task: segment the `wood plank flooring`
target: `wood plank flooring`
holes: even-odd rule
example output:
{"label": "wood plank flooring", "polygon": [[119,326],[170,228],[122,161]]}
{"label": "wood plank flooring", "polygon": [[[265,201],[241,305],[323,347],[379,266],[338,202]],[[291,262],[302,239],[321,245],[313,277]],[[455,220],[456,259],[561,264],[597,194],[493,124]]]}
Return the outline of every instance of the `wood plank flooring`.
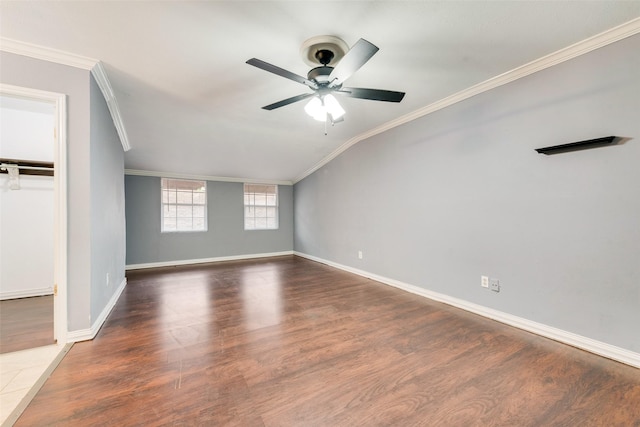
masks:
{"label": "wood plank flooring", "polygon": [[19,419],[16,426],[462,426],[640,426],[640,370],[599,357],[376,282],[295,256],[128,272],[128,286],[96,339],[75,345]]}
{"label": "wood plank flooring", "polygon": [[0,354],[54,344],[53,331],[53,295],[0,301]]}

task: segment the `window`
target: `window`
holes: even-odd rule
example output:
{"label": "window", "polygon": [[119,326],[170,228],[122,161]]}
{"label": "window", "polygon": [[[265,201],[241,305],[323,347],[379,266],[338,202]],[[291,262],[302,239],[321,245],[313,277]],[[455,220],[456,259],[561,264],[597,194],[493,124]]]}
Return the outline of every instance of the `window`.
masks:
{"label": "window", "polygon": [[278,196],[277,185],[253,184],[244,184],[244,225],[245,230],[255,230],[278,229]]}
{"label": "window", "polygon": [[200,181],[162,178],[162,215],[161,232],[168,232],[197,231],[207,231],[206,186],[206,181]]}

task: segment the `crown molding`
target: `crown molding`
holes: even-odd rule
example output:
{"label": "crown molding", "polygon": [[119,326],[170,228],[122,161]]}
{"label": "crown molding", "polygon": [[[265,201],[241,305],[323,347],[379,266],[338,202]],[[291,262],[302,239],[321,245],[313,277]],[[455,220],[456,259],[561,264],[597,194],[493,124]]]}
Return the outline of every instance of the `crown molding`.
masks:
{"label": "crown molding", "polygon": [[266,184],[285,185],[289,186],[293,185],[293,181],[279,180],[260,179],[244,178],[226,177],[203,175],[196,175],[176,173],[167,172],[153,171],[129,169],[125,169],[125,175],[142,176],[147,176],[180,179],[188,179],[209,181],[230,182],[235,182],[255,184]]}
{"label": "crown molding", "polygon": [[640,33],[640,18],[636,18],[623,24],[581,41],[562,49],[463,90],[389,122],[385,123],[366,132],[351,138],[327,156],[293,180],[294,184],[305,178],[325,165],[355,144],[379,134],[417,119],[472,97],[540,71],[554,66],[597,49],[634,35]]}
{"label": "crown molding", "polygon": [[90,71],[97,83],[105,99],[124,150],[128,152],[131,148],[115,95],[105,70],[101,61],[92,58],[86,57],[55,49],[41,46],[12,39],[0,37],[0,50],[11,53],[32,58],[69,66]]}
{"label": "crown molding", "polygon": [[112,87],[105,70],[102,62],[99,60],[91,70],[91,72],[103,95],[107,104],[109,110],[124,151],[129,151],[131,148],[120,110]]}
{"label": "crown molding", "polygon": [[90,70],[98,63],[98,60],[92,58],[86,57],[55,49],[41,46],[16,40],[3,37],[0,37],[0,50],[7,52],[29,57],[48,61],[81,69]]}

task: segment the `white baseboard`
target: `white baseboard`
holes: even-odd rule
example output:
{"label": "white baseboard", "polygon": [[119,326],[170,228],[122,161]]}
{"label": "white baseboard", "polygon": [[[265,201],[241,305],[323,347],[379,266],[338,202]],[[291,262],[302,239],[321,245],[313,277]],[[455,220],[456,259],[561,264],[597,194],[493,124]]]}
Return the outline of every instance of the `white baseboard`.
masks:
{"label": "white baseboard", "polygon": [[249,259],[271,257],[290,255],[293,255],[294,251],[285,251],[281,252],[252,254],[229,256],[209,258],[184,260],[157,262],[127,265],[125,270],[131,270],[164,267],[170,267],[184,265],[219,262],[226,261],[244,260]]}
{"label": "white baseboard", "polygon": [[10,291],[0,292],[0,300],[16,299],[23,298],[40,296],[49,295],[53,294],[53,287],[48,287],[46,288],[40,288],[24,290],[14,291]]}
{"label": "white baseboard", "polygon": [[120,297],[126,286],[127,280],[125,276],[118,288],[100,314],[89,329],[84,329],[72,331],[69,331],[67,335],[67,342],[71,343],[72,342],[84,341],[93,339],[97,334]]}
{"label": "white baseboard", "polygon": [[368,278],[403,290],[418,295],[459,308],[508,325],[569,345],[640,369],[640,354],[629,350],[618,347],[533,321],[496,310],[409,284],[323,259],[310,255],[294,251],[295,255]]}

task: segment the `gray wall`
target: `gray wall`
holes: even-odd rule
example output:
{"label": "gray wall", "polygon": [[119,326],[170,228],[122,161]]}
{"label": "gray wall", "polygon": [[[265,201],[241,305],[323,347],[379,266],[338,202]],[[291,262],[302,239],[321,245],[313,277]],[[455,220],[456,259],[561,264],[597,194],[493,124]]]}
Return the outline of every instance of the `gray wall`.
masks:
{"label": "gray wall", "polygon": [[[99,259],[101,255],[124,253],[124,216],[117,211],[123,211],[123,161],[113,140],[114,126],[99,96],[89,71],[0,51],[0,81],[6,84],[66,94],[68,129],[67,140],[68,264],[67,303],[68,311],[68,331],[80,331],[89,329],[108,301],[108,296],[113,290],[99,290],[105,283],[105,270],[113,272],[114,287],[122,281],[124,268],[123,255],[115,255],[107,261]],[[99,211],[106,206],[92,199],[99,193],[115,206],[108,211],[116,216],[105,223]]]}
{"label": "gray wall", "polygon": [[0,79],[2,83],[65,94],[67,95],[68,143],[67,147],[68,183],[67,193],[68,201],[68,330],[72,331],[90,328],[90,234],[91,230],[90,219],[90,157],[89,153],[90,121],[89,71],[0,51]]}
{"label": "gray wall", "polygon": [[208,213],[208,232],[161,233],[161,178],[153,177],[126,175],[125,179],[127,231],[127,265],[202,259],[231,256],[293,251],[293,212],[292,187],[280,185],[278,189],[279,195],[279,230],[244,231],[243,214],[243,183],[207,181]]}
{"label": "gray wall", "polygon": [[[640,351],[640,127],[640,36],[634,36],[457,104],[357,144],[295,186],[295,250],[488,307],[634,351]],[[538,155],[533,149],[610,135],[628,138],[625,144],[551,156]],[[497,294],[480,287],[481,274],[501,279],[502,291]],[[356,258],[359,250],[363,251],[363,260]]]}
{"label": "gray wall", "polygon": [[105,100],[95,80],[91,76],[90,95],[91,118],[90,143],[91,171],[90,169],[91,219],[91,317],[93,324],[125,278],[125,249],[126,245],[125,230],[124,165],[124,152]]}

